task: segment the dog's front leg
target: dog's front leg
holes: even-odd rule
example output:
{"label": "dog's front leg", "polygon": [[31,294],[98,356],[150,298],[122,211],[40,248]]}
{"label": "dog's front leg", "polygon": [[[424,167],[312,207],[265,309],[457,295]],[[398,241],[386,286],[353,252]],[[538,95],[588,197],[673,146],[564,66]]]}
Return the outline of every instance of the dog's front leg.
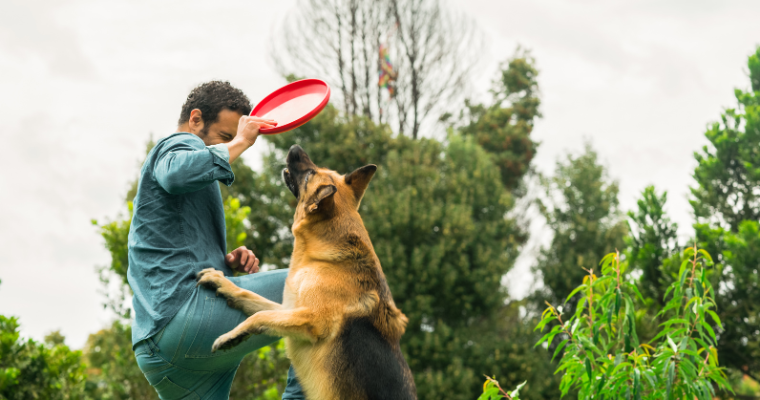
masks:
{"label": "dog's front leg", "polygon": [[317,320],[310,309],[302,307],[297,309],[287,310],[272,310],[259,312],[248,318],[231,331],[219,337],[213,345],[212,351],[234,347],[253,334],[265,334],[273,336],[290,337],[315,342],[319,339],[327,336],[328,321]]}
{"label": "dog's front leg", "polygon": [[282,308],[281,304],[269,300],[253,292],[241,288],[237,286],[224,276],[222,272],[209,267],[199,272],[197,276],[198,284],[204,285],[207,289],[216,290],[217,295],[220,295],[226,299],[229,306],[239,310],[248,315],[252,315],[260,311],[267,310],[278,310]]}

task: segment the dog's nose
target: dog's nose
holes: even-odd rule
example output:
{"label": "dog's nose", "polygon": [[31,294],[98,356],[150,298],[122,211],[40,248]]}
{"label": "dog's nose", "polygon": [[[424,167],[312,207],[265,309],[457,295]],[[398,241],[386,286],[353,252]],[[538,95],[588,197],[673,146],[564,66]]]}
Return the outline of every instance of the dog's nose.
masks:
{"label": "dog's nose", "polygon": [[303,160],[308,159],[308,155],[306,153],[298,144],[294,144],[290,148],[286,158],[286,164],[291,165],[294,163],[299,162]]}

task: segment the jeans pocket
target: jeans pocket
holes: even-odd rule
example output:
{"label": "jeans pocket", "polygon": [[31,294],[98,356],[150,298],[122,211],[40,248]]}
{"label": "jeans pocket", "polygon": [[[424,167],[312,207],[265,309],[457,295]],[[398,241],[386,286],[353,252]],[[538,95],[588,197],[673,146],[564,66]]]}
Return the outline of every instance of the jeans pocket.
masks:
{"label": "jeans pocket", "polygon": [[166,375],[158,384],[154,385],[154,389],[156,390],[161,400],[193,399],[201,399],[198,395],[172,382]]}

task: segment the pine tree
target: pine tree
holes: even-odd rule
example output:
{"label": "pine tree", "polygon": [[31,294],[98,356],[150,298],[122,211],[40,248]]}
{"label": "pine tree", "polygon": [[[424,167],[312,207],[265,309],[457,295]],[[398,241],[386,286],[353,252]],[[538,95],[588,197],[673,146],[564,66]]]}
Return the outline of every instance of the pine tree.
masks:
{"label": "pine tree", "polygon": [[[539,309],[543,309],[546,300],[556,307],[563,305],[566,298],[587,273],[584,269],[597,269],[597,263],[607,254],[623,248],[627,228],[618,207],[618,184],[608,178],[605,168],[599,163],[597,154],[587,142],[584,152],[578,156],[568,155],[565,160],[557,162],[554,177],[542,180],[547,192],[546,199],[539,202],[543,214],[554,235],[549,247],[542,250],[534,271],[540,274],[544,287],[532,295],[534,303]],[[573,310],[576,299],[572,298],[563,306],[564,310]]]}
{"label": "pine tree", "polygon": [[534,60],[528,51],[517,49],[515,56],[502,65],[500,73],[491,90],[493,101],[491,105],[475,104],[467,102],[466,113],[470,122],[459,130],[462,134],[474,136],[476,141],[487,151],[494,155],[494,161],[500,169],[504,185],[511,190],[516,189],[526,173],[537,150],[537,144],[530,137],[536,119],[541,116],[539,111],[540,101],[538,94],[537,71]]}
{"label": "pine tree", "polygon": [[642,193],[642,197],[637,202],[638,208],[636,212],[628,211],[628,225],[630,233],[626,238],[627,248],[627,260],[630,268],[641,271],[638,287],[643,296],[652,298],[657,306],[664,305],[664,294],[671,281],[665,274],[662,267],[666,260],[674,254],[678,253],[677,242],[677,224],[671,222],[670,218],[666,215],[664,209],[667,199],[667,191],[658,196],[653,186],[648,186]]}
{"label": "pine tree", "polygon": [[760,242],[758,235],[758,221],[760,217],[760,193],[757,189],[760,184],[760,46],[748,60],[748,65],[751,88],[747,91],[736,89],[737,108],[725,109],[719,122],[713,123],[704,134],[710,143],[694,154],[698,164],[693,175],[697,185],[691,188],[692,196],[691,202],[697,221],[695,231],[698,242],[712,254],[716,262],[713,276],[713,286],[720,289],[717,297],[718,313],[723,323],[718,343],[722,364],[747,374],[760,382],[760,321],[757,317],[760,307],[760,277],[758,273]]}

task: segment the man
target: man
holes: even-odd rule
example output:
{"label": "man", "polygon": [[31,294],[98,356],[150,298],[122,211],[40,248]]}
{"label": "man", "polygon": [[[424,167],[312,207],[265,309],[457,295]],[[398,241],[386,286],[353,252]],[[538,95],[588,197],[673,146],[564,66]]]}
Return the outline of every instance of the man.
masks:
{"label": "man", "polygon": [[[142,168],[128,241],[129,258],[128,281],[134,293],[133,303],[136,318],[132,330],[133,347],[139,367],[162,399],[228,399],[235,373],[244,355],[279,339],[261,335],[253,336],[231,351],[211,353],[213,340],[245,320],[245,314],[231,308],[212,291],[196,285],[195,274],[205,268],[215,268],[230,276],[234,270],[250,274],[230,279],[237,285],[281,303],[287,269],[259,273],[259,261],[249,249],[241,247],[226,255],[225,217],[218,181],[230,186],[235,179],[230,164],[255,143],[260,128],[275,126],[275,121],[248,116],[251,106],[247,96],[227,82],[211,81],[193,89],[182,108],[177,132],[159,141],[149,154]],[[291,367],[284,399],[304,399]]]}

